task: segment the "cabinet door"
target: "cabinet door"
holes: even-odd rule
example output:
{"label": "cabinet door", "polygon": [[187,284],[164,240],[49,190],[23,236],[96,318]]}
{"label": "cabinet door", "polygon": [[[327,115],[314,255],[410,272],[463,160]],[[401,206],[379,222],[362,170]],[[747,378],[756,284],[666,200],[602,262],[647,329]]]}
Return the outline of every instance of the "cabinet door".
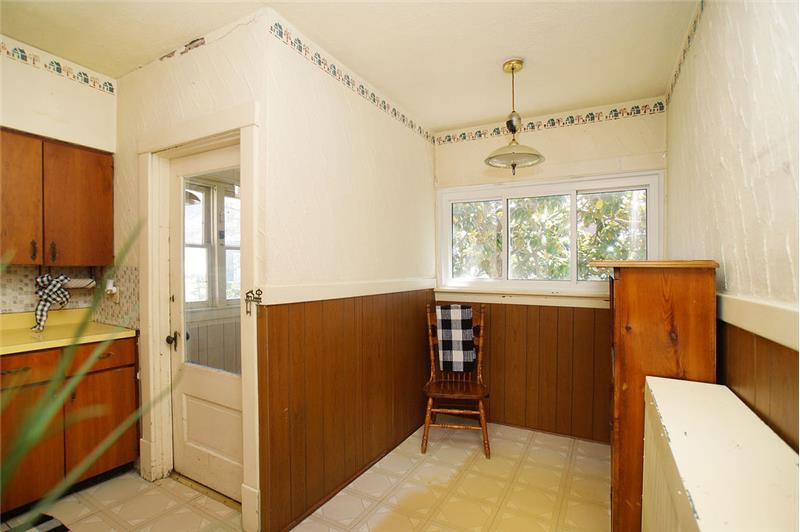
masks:
{"label": "cabinet door", "polygon": [[[133,366],[87,374],[76,388],[75,392],[65,405],[65,420],[68,425],[65,431],[65,442],[66,470],[70,471],[77,465],[109,434],[127,418],[136,409],[135,372]],[[82,480],[120,466],[134,461],[138,455],[138,444],[137,425],[133,424],[79,479]],[[93,416],[70,424],[70,420],[90,414],[95,411]]]}
{"label": "cabinet door", "polygon": [[[60,409],[52,422],[47,436],[27,453],[25,457],[16,469],[7,486],[3,489],[1,506],[4,512],[31,502],[46,495],[65,475],[64,462],[64,438],[62,413]],[[36,404],[46,388],[46,384],[3,390],[2,394],[9,394],[10,402],[4,407],[0,416],[2,430],[0,430],[0,456],[5,459],[10,447],[31,407]]]}
{"label": "cabinet door", "polygon": [[11,254],[10,264],[42,264],[43,235],[42,230],[42,139],[31,136],[2,129],[0,138],[0,256]]}
{"label": "cabinet door", "polygon": [[86,148],[45,140],[43,151],[44,215],[44,265],[76,266],[107,265],[113,263],[113,163],[111,155]]}

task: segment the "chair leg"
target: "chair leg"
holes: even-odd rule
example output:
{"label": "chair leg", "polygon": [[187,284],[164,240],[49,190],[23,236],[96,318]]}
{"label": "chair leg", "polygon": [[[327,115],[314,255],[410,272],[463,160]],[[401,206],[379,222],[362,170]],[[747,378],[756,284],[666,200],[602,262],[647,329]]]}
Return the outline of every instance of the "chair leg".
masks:
{"label": "chair leg", "polygon": [[482,433],[484,452],[487,459],[491,458],[490,457],[490,448],[489,439],[486,420],[485,409],[483,400],[481,398],[478,402],[480,417],[480,422]]}
{"label": "chair leg", "polygon": [[431,421],[431,412],[433,404],[433,398],[429,397],[428,399],[426,412],[424,429],[422,441],[421,446],[421,453],[425,454],[427,450],[429,433]]}

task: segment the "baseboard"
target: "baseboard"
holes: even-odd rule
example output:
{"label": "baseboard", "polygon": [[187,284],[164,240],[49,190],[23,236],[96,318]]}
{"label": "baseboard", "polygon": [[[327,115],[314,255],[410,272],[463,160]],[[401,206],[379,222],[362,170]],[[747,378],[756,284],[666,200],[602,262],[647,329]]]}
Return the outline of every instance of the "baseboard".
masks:
{"label": "baseboard", "polygon": [[259,490],[243,483],[241,486],[242,522],[242,529],[246,532],[258,532],[260,523],[260,494]]}

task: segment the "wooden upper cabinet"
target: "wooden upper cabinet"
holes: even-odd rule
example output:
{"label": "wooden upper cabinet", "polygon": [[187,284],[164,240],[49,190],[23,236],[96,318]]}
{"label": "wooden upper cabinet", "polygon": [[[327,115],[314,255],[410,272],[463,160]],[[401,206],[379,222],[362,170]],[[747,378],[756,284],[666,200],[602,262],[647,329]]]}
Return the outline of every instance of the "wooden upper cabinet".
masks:
{"label": "wooden upper cabinet", "polygon": [[44,265],[80,266],[105,265],[113,263],[113,160],[111,154],[50,140],[44,140],[43,153],[44,215]]}
{"label": "wooden upper cabinet", "polygon": [[43,264],[42,191],[42,138],[3,129],[0,133],[0,257],[10,257],[11,264]]}

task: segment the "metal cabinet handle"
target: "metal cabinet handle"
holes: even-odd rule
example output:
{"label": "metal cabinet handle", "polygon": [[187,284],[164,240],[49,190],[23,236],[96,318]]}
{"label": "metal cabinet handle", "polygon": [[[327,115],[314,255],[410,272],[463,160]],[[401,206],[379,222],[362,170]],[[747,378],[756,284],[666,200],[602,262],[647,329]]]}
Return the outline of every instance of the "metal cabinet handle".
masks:
{"label": "metal cabinet handle", "polygon": [[113,352],[108,352],[101,354],[98,358],[98,360],[106,359],[111,357],[112,355],[113,357]]}
{"label": "metal cabinet handle", "polygon": [[35,260],[37,255],[37,245],[36,240],[31,240],[30,245],[30,256],[31,260]]}
{"label": "metal cabinet handle", "polygon": [[55,242],[51,240],[50,247],[51,261],[55,263],[57,256],[57,247]]}
{"label": "metal cabinet handle", "polygon": [[13,375],[25,373],[31,370],[31,367],[22,367],[18,368],[8,369],[0,371],[0,375],[5,376],[9,375]]}

